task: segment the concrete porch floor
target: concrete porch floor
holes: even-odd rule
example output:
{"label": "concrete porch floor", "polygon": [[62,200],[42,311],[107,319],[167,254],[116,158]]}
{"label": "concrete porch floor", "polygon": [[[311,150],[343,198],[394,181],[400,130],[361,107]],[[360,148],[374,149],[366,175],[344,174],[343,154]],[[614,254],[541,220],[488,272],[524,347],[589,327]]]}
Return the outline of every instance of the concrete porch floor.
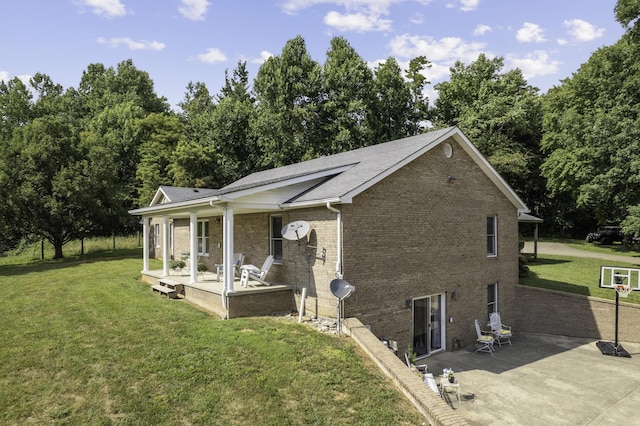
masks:
{"label": "concrete porch floor", "polygon": [[416,364],[427,364],[429,370],[438,380],[444,368],[452,368],[460,384],[461,403],[450,388],[444,399],[463,418],[473,425],[583,425],[640,424],[640,343],[621,342],[622,346],[633,357],[629,358],[603,355],[596,345],[597,340],[591,339],[528,333],[515,333],[511,345],[497,346],[494,355],[481,352],[476,353],[474,348],[442,353],[418,360]]}
{"label": "concrete porch floor", "polygon": [[[206,272],[198,274],[196,283],[190,283],[190,278],[189,274],[184,272],[175,274],[172,272],[167,276],[164,275],[162,270],[151,270],[142,272],[141,273],[143,281],[153,284],[157,284],[161,278],[167,278],[187,286],[220,294],[222,294],[223,288],[223,277],[221,276],[219,282],[217,279],[217,274],[213,272]],[[246,287],[242,286],[240,282],[240,278],[236,276],[234,279],[234,292],[247,294],[251,293],[286,289],[290,289],[289,285],[271,283],[269,286],[255,280],[249,280]]]}

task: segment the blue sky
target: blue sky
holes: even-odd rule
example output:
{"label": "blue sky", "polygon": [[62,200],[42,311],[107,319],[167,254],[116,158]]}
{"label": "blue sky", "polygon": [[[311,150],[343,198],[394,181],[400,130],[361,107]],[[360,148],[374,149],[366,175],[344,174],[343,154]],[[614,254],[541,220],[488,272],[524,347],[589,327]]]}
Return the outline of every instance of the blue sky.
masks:
{"label": "blue sky", "polygon": [[[6,0],[2,8],[0,31],[0,80],[6,80],[17,76],[24,79],[38,72],[44,73],[66,88],[78,86],[83,72],[93,62],[115,67],[121,60],[132,59],[138,69],[148,72],[155,84],[156,93],[167,98],[173,109],[182,100],[188,82],[203,81],[212,93],[218,93],[224,82],[225,69],[232,71],[239,60],[247,60],[251,80],[255,77],[260,64],[270,55],[279,55],[287,40],[302,35],[312,58],[322,64],[332,36],[344,36],[371,67],[392,55],[404,67],[412,57],[423,55],[434,65],[425,73],[432,84],[448,79],[450,66],[458,59],[468,65],[481,54],[505,57],[505,69],[520,68],[528,82],[544,92],[572,74],[600,47],[615,44],[624,31],[614,18],[614,0],[229,0]],[[433,100],[432,88],[428,87],[427,94]]]}

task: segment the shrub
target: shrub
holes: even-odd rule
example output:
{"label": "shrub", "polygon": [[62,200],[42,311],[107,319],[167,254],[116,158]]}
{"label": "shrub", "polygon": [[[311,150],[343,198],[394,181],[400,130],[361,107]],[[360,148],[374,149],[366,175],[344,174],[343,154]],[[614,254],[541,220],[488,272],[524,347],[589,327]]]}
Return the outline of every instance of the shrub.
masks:
{"label": "shrub", "polygon": [[171,261],[170,262],[170,268],[175,270],[184,268],[186,265],[186,263],[184,261],[180,260],[173,260]]}

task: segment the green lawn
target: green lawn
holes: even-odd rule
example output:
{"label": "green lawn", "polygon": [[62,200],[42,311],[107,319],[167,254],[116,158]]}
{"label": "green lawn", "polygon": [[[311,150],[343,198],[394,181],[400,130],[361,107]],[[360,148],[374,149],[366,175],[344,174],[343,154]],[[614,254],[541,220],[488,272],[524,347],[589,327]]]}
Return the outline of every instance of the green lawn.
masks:
{"label": "green lawn", "polygon": [[[600,259],[571,257],[541,254],[536,261],[532,261],[528,265],[530,270],[527,276],[520,278],[520,284],[578,294],[615,300],[616,290],[599,288],[600,266],[609,266],[638,268],[637,265]],[[634,291],[625,299],[620,300],[633,303],[640,303],[640,292]],[[613,248],[596,247],[595,251],[614,253]],[[625,256],[635,256],[629,252],[624,252]],[[576,248],[583,248],[576,244]]]}
{"label": "green lawn", "polygon": [[326,335],[288,318],[254,318],[223,321],[183,301],[160,298],[139,280],[140,256],[119,259],[118,253],[108,253],[109,257],[73,255],[71,261],[33,261],[34,256],[0,258],[0,286],[4,295],[0,322],[0,424],[63,424],[67,425],[108,424],[165,425],[186,424],[325,425],[348,424],[422,424],[425,420],[394,386],[356,346],[350,338]]}

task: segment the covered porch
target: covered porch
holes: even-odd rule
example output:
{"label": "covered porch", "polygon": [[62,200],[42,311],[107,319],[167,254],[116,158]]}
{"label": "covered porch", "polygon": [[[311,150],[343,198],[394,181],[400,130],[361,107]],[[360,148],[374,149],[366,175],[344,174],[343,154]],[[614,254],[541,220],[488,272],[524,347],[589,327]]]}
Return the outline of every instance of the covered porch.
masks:
{"label": "covered porch", "polygon": [[166,275],[163,270],[150,270],[142,272],[142,280],[151,285],[156,285],[167,280],[181,284],[182,297],[191,302],[226,319],[251,316],[271,315],[275,313],[288,313],[296,309],[293,288],[289,285],[275,283],[267,286],[258,281],[249,279],[246,287],[241,285],[239,277],[234,277],[234,292],[225,292],[224,280],[217,281],[217,273],[207,272],[197,275],[197,280],[193,283],[190,274],[180,273]]}

